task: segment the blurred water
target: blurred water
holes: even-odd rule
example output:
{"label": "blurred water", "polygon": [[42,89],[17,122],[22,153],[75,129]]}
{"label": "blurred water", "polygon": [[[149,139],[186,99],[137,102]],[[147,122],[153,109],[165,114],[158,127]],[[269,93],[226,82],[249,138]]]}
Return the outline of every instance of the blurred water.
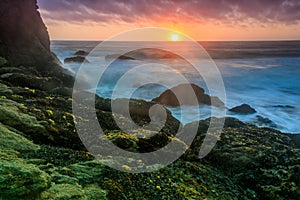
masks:
{"label": "blurred water", "polygon": [[[214,59],[222,75],[225,86],[227,98],[227,107],[230,108],[245,103],[250,105],[257,110],[257,114],[247,115],[239,115],[228,112],[227,115],[236,117],[245,122],[250,122],[262,126],[274,126],[276,123],[276,128],[284,132],[295,133],[300,133],[300,108],[299,104],[300,100],[300,42],[294,41],[289,41],[285,42],[199,42],[203,46]],[[150,100],[160,95],[166,88],[158,84],[154,84],[142,85],[143,79],[157,83],[171,82],[174,86],[179,84],[174,78],[176,73],[183,74],[191,83],[195,83],[204,88],[208,94],[206,85],[201,76],[196,73],[194,68],[187,63],[177,59],[164,59],[160,61],[165,64],[173,67],[173,71],[166,70],[158,65],[154,65],[157,60],[119,60],[110,65],[101,79],[97,88],[91,88],[91,90],[96,90],[99,95],[103,97],[110,97],[117,81],[129,70],[136,66],[148,63],[154,63],[150,66],[148,65],[142,71],[135,73],[130,82],[122,85],[122,97],[130,97],[129,88],[140,88],[132,95],[135,98]],[[64,58],[73,56],[77,50],[91,51],[100,42],[94,41],[52,41],[51,47],[53,52],[57,55],[59,59],[63,62]],[[93,76],[93,72],[106,63],[96,63],[96,57],[103,57],[117,53],[120,47],[130,45],[130,42],[115,42],[109,47],[94,51],[92,56],[87,57],[91,63],[85,66],[90,68],[90,72],[89,77]],[[191,115],[182,120],[180,117],[180,110],[173,108],[171,110],[174,116],[178,118],[185,123],[209,117],[211,108],[208,106],[200,106],[200,117],[194,114],[195,109],[199,109],[199,107],[187,107],[183,108],[188,110]],[[195,55],[184,42],[167,42],[163,45],[171,45],[185,53],[188,52],[193,59],[200,59],[199,55]],[[67,64],[63,66],[75,74],[81,64]],[[257,120],[257,115],[270,119],[273,123],[260,124]],[[137,45],[143,48],[148,44],[144,42],[141,42]]]}

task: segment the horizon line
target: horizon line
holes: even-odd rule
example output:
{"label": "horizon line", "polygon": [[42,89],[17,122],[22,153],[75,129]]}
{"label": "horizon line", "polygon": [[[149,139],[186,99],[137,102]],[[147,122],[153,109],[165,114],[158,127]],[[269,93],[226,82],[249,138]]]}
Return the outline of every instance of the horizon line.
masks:
{"label": "horizon line", "polygon": [[[197,42],[291,42],[300,41],[300,39],[273,39],[269,40],[194,40]],[[176,41],[160,40],[114,40],[111,42],[170,42],[174,43],[183,42],[189,42],[189,40]],[[106,40],[83,39],[50,39],[50,41],[71,41],[86,42],[90,41],[91,42],[102,42]]]}

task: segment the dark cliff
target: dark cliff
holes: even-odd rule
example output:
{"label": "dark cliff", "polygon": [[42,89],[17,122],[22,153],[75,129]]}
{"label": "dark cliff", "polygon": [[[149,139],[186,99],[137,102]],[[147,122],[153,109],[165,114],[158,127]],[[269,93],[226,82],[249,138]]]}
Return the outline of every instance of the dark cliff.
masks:
{"label": "dark cliff", "polygon": [[0,52],[0,56],[5,58],[10,66],[21,66],[19,65],[36,67],[38,71],[47,71],[50,63],[53,70],[59,70],[56,58],[50,51],[50,43],[48,33],[39,13],[37,10],[38,8],[36,0],[2,0],[0,3]]}
{"label": "dark cliff", "polygon": [[34,68],[41,76],[54,76],[57,78],[61,79],[65,86],[71,87],[73,78],[62,73],[62,69],[58,60],[55,55],[51,51],[49,37],[46,26],[43,22],[39,12],[38,11],[37,0],[1,0],[0,3],[0,56],[7,60],[7,65],[11,67],[17,67],[20,69]]}

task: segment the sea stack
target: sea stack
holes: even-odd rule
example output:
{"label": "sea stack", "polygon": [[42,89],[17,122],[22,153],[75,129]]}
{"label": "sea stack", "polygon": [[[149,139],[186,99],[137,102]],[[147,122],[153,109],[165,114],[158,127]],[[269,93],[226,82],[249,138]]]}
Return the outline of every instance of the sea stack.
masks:
{"label": "sea stack", "polygon": [[10,66],[15,66],[17,67],[21,65],[26,66],[35,66],[41,71],[45,70],[49,64],[57,63],[58,60],[50,50],[50,45],[49,36],[45,25],[44,24],[38,11],[37,0],[27,0],[25,1],[21,0],[7,1],[5,0],[0,2],[0,13],[2,13],[0,20],[0,55],[5,58]]}
{"label": "sea stack", "polygon": [[71,87],[73,83],[73,78],[67,75],[63,74],[59,61],[55,55],[50,51],[50,42],[47,29],[41,18],[38,8],[36,0],[14,0],[12,1],[4,0],[0,2],[0,13],[2,13],[0,20],[0,56],[6,60],[9,67],[16,67],[23,71],[32,68],[38,72],[41,76],[54,76],[62,80],[66,86]]}

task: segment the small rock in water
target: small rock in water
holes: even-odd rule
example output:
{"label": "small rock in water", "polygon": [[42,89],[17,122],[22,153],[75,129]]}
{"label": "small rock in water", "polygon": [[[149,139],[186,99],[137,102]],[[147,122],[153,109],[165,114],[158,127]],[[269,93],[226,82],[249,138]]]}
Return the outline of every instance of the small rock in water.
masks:
{"label": "small rock in water", "polygon": [[272,107],[279,108],[288,109],[292,109],[296,107],[288,105],[287,105],[276,105]]}
{"label": "small rock in water", "polygon": [[256,118],[255,123],[259,126],[266,126],[274,128],[278,127],[277,126],[273,121],[267,118],[263,117],[259,115],[257,115]]}
{"label": "small rock in water", "polygon": [[76,51],[74,55],[80,56],[84,56],[88,55],[88,52],[82,50],[78,50],[77,53]]}
{"label": "small rock in water", "polygon": [[230,109],[229,110],[229,111],[234,112],[240,114],[251,114],[256,113],[256,110],[249,105],[247,104],[244,104],[237,106]]}
{"label": "small rock in water", "polygon": [[64,59],[64,63],[89,63],[89,62],[85,57],[79,56],[75,56],[77,57],[71,57]]}
{"label": "small rock in water", "polygon": [[134,58],[129,56],[117,54],[111,54],[113,55],[108,55],[104,58],[107,60],[119,59],[120,60],[137,60]]}

